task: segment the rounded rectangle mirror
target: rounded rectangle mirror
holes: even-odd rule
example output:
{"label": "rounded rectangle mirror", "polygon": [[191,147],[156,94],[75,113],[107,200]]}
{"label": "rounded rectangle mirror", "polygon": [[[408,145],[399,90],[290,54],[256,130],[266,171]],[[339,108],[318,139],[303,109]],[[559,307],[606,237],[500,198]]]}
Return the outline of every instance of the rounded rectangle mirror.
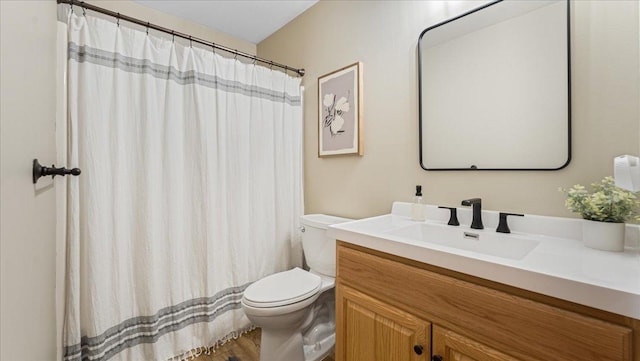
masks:
{"label": "rounded rectangle mirror", "polygon": [[569,1],[515,0],[503,0],[493,2],[424,30],[419,37],[418,52],[419,65],[420,163],[425,170],[557,170],[567,166],[571,158],[569,12]]}

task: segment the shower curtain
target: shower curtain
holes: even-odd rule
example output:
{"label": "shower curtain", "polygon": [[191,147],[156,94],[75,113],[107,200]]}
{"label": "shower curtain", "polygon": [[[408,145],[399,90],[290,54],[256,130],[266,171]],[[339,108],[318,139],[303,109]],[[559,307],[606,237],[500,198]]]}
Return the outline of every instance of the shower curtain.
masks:
{"label": "shower curtain", "polygon": [[185,358],[247,330],[251,326],[239,306],[243,291],[254,280],[291,267],[302,257],[291,249],[299,249],[299,217],[302,213],[302,119],[300,79],[266,68],[223,57],[211,49],[198,48],[131,28],[91,16],[71,13],[67,20],[68,72],[67,157],[69,165],[83,169],[80,176],[67,179],[66,270],[65,287],[64,360],[165,360],[172,357]]}

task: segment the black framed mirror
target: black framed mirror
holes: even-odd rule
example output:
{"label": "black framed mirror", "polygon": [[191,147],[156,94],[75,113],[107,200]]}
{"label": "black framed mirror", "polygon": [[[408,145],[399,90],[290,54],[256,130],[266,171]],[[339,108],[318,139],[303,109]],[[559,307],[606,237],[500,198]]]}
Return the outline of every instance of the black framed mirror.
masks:
{"label": "black framed mirror", "polygon": [[568,0],[501,0],[492,2],[426,29],[420,34],[418,46],[420,164],[424,170],[557,170],[568,166],[571,157],[570,54],[570,6]]}

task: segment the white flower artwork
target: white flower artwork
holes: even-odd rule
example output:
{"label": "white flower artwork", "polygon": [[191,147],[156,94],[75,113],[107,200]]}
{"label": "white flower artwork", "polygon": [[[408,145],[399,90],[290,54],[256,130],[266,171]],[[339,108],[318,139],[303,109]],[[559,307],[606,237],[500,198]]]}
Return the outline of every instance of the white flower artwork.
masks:
{"label": "white flower artwork", "polygon": [[362,81],[362,64],[358,62],[322,76],[318,78],[318,156],[322,157],[327,156],[352,154],[363,155],[363,149],[361,140],[362,104],[362,93],[361,89]]}
{"label": "white flower artwork", "polygon": [[349,112],[350,108],[350,105],[347,97],[342,97],[336,101],[337,96],[334,94],[326,94],[324,97],[323,104],[326,108],[327,114],[324,119],[324,127],[328,127],[331,135],[335,136],[344,132],[343,127],[345,122],[343,116],[344,113]]}

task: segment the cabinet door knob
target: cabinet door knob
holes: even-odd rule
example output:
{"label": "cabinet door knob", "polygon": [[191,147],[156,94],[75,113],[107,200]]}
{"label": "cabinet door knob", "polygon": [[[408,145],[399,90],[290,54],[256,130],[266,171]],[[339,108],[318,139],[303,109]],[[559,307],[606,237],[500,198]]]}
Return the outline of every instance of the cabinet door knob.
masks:
{"label": "cabinet door knob", "polygon": [[439,355],[433,355],[431,359],[433,361],[443,361],[443,357]]}
{"label": "cabinet door knob", "polygon": [[414,351],[417,355],[421,355],[423,352],[423,346],[419,345],[414,345]]}

